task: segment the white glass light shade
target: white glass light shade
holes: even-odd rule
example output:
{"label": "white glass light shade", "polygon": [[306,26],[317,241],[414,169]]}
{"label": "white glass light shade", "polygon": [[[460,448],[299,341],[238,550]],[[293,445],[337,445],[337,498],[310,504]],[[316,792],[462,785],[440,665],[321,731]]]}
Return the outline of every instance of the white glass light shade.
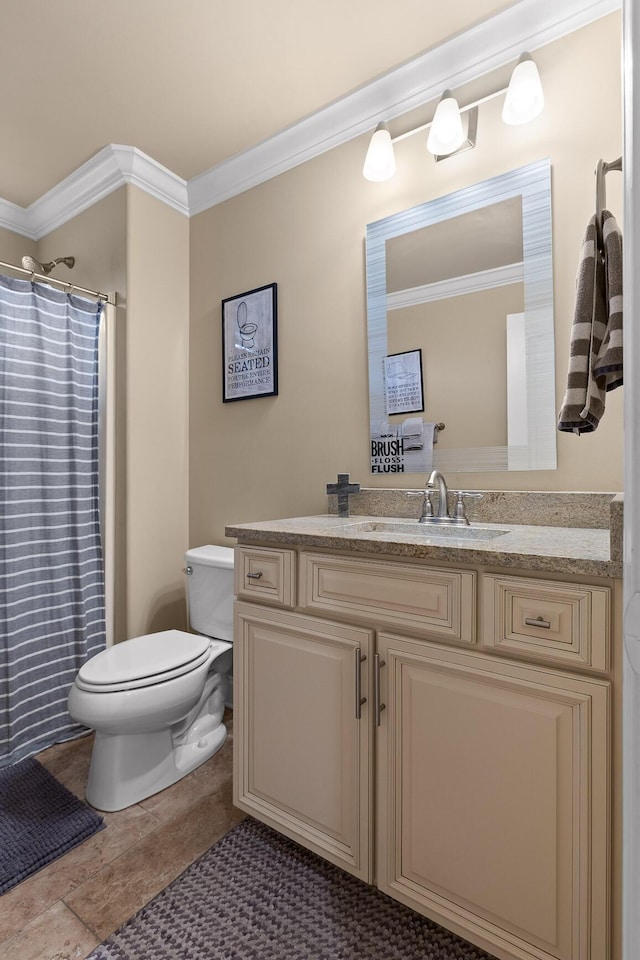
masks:
{"label": "white glass light shade", "polygon": [[392,140],[386,123],[379,123],[371,138],[363,168],[363,176],[369,181],[383,181],[389,179],[395,174],[396,166]]}
{"label": "white glass light shade", "polygon": [[542,112],[544,105],[544,97],[538,69],[534,61],[528,55],[524,55],[513,71],[506,95],[502,113],[502,119],[506,124],[513,125],[526,123],[532,120]]}
{"label": "white glass light shade", "polygon": [[437,107],[428,136],[427,149],[432,154],[441,156],[450,154],[461,146],[465,138],[462,121],[457,101],[449,91],[445,91]]}

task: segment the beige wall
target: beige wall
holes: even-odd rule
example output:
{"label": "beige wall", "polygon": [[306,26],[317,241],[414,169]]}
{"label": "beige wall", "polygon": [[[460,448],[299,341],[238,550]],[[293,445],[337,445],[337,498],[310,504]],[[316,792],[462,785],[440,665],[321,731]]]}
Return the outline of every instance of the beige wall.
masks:
{"label": "beige wall", "polygon": [[186,614],[183,567],[183,555],[188,546],[188,465],[189,219],[136,188],[128,186],[127,248],[126,419],[127,440],[126,489],[127,513],[127,636],[171,628],[186,628]]}
{"label": "beige wall", "polygon": [[[44,259],[73,254],[77,264],[67,276],[78,284],[94,289],[116,292],[117,386],[116,592],[115,635],[117,640],[155,630],[186,627],[182,556],[188,545],[188,409],[189,238],[188,219],[135,187],[123,187],[44,238],[37,247],[37,255]],[[64,279],[67,274],[61,266],[56,274]]]}
{"label": "beige wall", "polygon": [[[37,246],[36,242],[4,228],[0,228],[0,259],[10,264],[20,266],[22,257],[25,255],[37,256]],[[20,276],[18,274],[11,274],[7,271],[8,275]]]}
{"label": "beige wall", "polygon": [[[599,156],[611,160],[621,154],[620,19],[616,13],[535,53],[545,87],[546,111],[534,122],[524,127],[505,127],[500,120],[501,99],[480,108],[477,148],[436,165],[426,152],[420,135],[397,146],[398,175],[386,184],[367,183],[360,175],[368,138],[359,138],[191,219],[191,543],[224,542],[224,524],[326,511],[325,485],[340,470],[366,486],[389,485],[369,474],[366,315],[364,240],[366,223],[546,156],[552,160],[554,284],[556,331],[556,408],[561,404],[565,384],[576,269],[584,227],[594,211],[594,167]],[[221,404],[220,299],[275,281],[278,285],[280,396]],[[622,489],[622,390],[608,397],[605,419],[595,434],[580,437],[558,433],[558,470],[450,475],[451,486],[514,489],[616,490]],[[621,177],[611,173],[607,179],[609,207],[621,218]],[[425,477],[410,475],[393,479],[401,486],[420,486]],[[471,357],[451,358],[460,381]],[[469,404],[470,417],[483,417],[480,397]]]}
{"label": "beige wall", "polygon": [[122,187],[38,241],[38,258],[44,262],[63,256],[74,255],[75,266],[70,270],[63,265],[56,268],[55,276],[62,280],[68,280],[87,288],[106,292],[117,291],[119,298],[124,302],[126,289],[126,192]]}

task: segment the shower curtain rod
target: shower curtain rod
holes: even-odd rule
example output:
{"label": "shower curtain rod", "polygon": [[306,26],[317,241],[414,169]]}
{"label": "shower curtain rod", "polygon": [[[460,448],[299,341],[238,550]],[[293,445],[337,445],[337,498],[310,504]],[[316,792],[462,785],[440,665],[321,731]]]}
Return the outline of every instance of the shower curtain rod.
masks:
{"label": "shower curtain rod", "polygon": [[89,296],[95,299],[116,306],[114,294],[113,298],[106,294],[79,286],[70,282],[57,279],[48,275],[44,275],[36,273],[22,267],[4,261],[0,261],[0,268],[7,268],[33,279],[50,285],[55,283],[69,292],[75,291]]}

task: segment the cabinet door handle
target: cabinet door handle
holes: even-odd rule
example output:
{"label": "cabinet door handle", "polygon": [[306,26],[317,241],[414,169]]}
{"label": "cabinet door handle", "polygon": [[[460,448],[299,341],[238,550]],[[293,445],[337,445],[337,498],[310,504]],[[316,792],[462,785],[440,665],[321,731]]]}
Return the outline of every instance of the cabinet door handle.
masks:
{"label": "cabinet door handle", "polygon": [[362,656],[360,648],[356,648],[355,653],[355,716],[357,720],[361,719],[361,709],[363,704],[366,703],[367,698],[362,696],[361,664],[367,659],[366,655]]}
{"label": "cabinet door handle", "polygon": [[551,623],[543,618],[542,616],[539,616],[535,618],[525,618],[524,622],[526,625],[548,629],[550,629]]}
{"label": "cabinet door handle", "polygon": [[379,654],[374,654],[374,698],[375,710],[376,726],[381,726],[381,712],[386,709],[386,705],[380,702],[380,671],[383,666],[385,666],[385,661],[381,659]]}
{"label": "cabinet door handle", "polygon": [[253,572],[255,573],[250,572],[246,574],[247,578],[250,579],[259,580],[263,575],[262,571],[258,571],[260,572]]}

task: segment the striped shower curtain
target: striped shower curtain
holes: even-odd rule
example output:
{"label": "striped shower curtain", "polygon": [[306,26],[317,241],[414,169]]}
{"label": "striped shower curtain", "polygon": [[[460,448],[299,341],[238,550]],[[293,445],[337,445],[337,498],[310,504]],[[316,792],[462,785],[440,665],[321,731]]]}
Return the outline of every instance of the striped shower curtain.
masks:
{"label": "striped shower curtain", "polygon": [[99,522],[98,475],[98,339],[101,305],[36,283],[0,276],[0,767],[15,762],[54,743],[74,737],[83,730],[67,715],[67,694],[80,665],[105,646],[104,584]]}

